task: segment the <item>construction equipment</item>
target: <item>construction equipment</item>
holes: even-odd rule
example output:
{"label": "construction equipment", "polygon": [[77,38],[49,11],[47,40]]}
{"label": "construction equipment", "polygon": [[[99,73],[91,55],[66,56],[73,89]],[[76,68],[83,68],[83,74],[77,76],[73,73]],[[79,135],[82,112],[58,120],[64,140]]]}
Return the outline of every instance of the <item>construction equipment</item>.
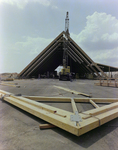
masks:
{"label": "construction equipment", "polygon": [[63,68],[62,68],[60,73],[59,74],[59,80],[70,80],[71,78],[70,70],[70,66],[68,66],[68,58],[67,49],[68,51],[67,47],[68,43],[69,29],[69,14],[67,11],[66,15],[65,24],[65,37],[63,39]]}

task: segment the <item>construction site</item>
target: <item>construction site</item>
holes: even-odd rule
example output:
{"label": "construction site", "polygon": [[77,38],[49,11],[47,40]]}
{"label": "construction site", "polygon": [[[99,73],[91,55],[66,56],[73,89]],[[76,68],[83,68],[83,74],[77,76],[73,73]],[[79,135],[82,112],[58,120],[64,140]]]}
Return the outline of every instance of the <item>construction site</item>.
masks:
{"label": "construction site", "polygon": [[[59,150],[61,149],[66,150],[70,149],[77,150],[77,149],[84,150],[84,149],[91,150],[99,149],[100,150],[118,150],[118,76],[117,78],[118,68],[94,62],[76,43],[70,36],[69,29],[69,14],[67,11],[65,21],[65,31],[63,31],[35,58],[18,74],[9,74],[5,76],[5,74],[0,76],[0,138],[0,150],[39,150],[51,150],[55,149]],[[61,66],[61,70],[57,71],[59,66]]]}

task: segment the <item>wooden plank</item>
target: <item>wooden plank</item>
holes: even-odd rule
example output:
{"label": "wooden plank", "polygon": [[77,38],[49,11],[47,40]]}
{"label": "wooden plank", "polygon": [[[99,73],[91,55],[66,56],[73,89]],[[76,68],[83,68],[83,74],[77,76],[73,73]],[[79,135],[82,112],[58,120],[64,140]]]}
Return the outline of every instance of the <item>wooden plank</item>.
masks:
{"label": "wooden plank", "polygon": [[78,113],[78,110],[76,106],[75,102],[73,98],[71,98],[71,102],[73,111],[75,114],[76,110]]}
{"label": "wooden plank", "polygon": [[9,84],[18,85],[18,83],[10,82],[0,82],[4,84]]}
{"label": "wooden plank", "polygon": [[52,97],[38,96],[24,96],[24,98],[27,98],[35,101],[46,102],[71,102],[71,98],[67,97]]}
{"label": "wooden plank", "polygon": [[[54,45],[54,49],[53,46],[49,49],[49,51],[47,51],[48,54],[45,53],[40,59],[37,60],[36,63],[32,64],[32,66],[30,66],[30,68],[24,73],[27,74],[27,76],[30,75],[39,65],[41,65],[41,63],[43,63],[44,60],[46,60],[62,44],[57,42],[57,43],[55,43],[55,45]],[[30,72],[28,73],[28,72]],[[53,48],[53,49],[52,48]],[[32,69],[31,68],[32,68]]]}
{"label": "wooden plank", "polygon": [[80,123],[81,125],[81,129],[79,131],[79,135],[81,135],[87,132],[100,126],[104,124],[105,123],[109,122],[109,121],[114,119],[118,117],[118,108],[111,110],[100,114],[96,116],[93,116],[85,120]]}
{"label": "wooden plank", "polygon": [[[71,103],[74,114],[76,115],[77,112],[79,114],[77,107],[73,98],[71,98]],[[79,122],[75,122],[75,125],[78,126],[79,126]]]}
{"label": "wooden plank", "polygon": [[95,102],[90,99],[89,101],[95,108],[99,108],[99,107]]}
{"label": "wooden plank", "polygon": [[54,86],[54,87],[67,91],[72,93],[73,95],[73,93],[78,95],[82,95],[85,96],[90,97],[90,95],[83,93],[72,90],[62,87],[58,86]]}
{"label": "wooden plank", "polygon": [[[74,50],[75,48],[74,47],[77,47],[78,50],[80,50],[78,51],[76,52],[79,53],[79,52],[80,51],[81,52],[81,57],[83,57],[83,58],[87,63],[88,64],[89,64],[88,59],[91,63],[92,64],[100,71],[103,76],[108,77],[106,75],[100,67],[87,55],[77,44],[73,41],[71,37],[69,37],[69,39],[74,45],[73,48]],[[95,69],[94,68],[93,66],[92,68],[92,65],[89,66],[93,69],[91,70],[95,70],[93,71],[95,72],[99,75],[98,71]],[[71,45],[72,47],[72,44]],[[86,60],[86,58],[87,58],[87,59]],[[79,55],[80,55],[80,54],[79,54]]]}
{"label": "wooden plank", "polygon": [[13,81],[15,79],[13,78],[5,78],[7,79],[2,79],[2,81]]}
{"label": "wooden plank", "polygon": [[108,111],[114,109],[118,108],[118,102],[117,102],[115,103],[114,103],[100,107],[99,108],[86,111],[85,113],[92,116],[93,114],[94,116]]}
{"label": "wooden plank", "polygon": [[0,85],[2,85],[14,87],[20,88],[20,86],[18,85],[8,84],[4,83],[0,83]]}
{"label": "wooden plank", "polygon": [[89,98],[91,99],[87,98],[74,98],[75,102],[87,102],[88,103],[90,99],[94,101],[96,103],[113,103],[118,102],[118,98]]}
{"label": "wooden plank", "polygon": [[[35,101],[46,102],[71,102],[71,98],[69,97],[51,97],[37,96],[24,96],[24,97]],[[91,98],[91,100],[97,103],[109,103],[118,102],[118,98]],[[74,98],[74,101],[77,102],[82,102],[86,103],[87,102],[88,104],[90,99],[88,98]]]}
{"label": "wooden plank", "polygon": [[[98,72],[96,72],[96,70],[90,65],[89,61],[86,59],[86,57],[83,56],[84,55],[75,48],[71,43],[69,43],[72,48],[73,51],[75,51],[79,57],[81,57],[81,58],[83,62],[85,61],[89,65],[89,67],[87,65],[84,65],[85,68],[87,68],[89,71],[93,73],[93,72],[96,72],[98,74]],[[89,67],[91,67],[89,68]],[[84,64],[84,63],[83,64]]]}
{"label": "wooden plank", "polygon": [[54,128],[57,127],[51,124],[40,124],[39,127],[41,129],[45,129]]}

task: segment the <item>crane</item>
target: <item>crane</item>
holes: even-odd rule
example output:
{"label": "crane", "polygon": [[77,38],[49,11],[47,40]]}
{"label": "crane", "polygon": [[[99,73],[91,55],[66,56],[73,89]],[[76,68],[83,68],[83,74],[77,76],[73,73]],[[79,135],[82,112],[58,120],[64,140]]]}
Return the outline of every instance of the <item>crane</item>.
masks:
{"label": "crane", "polygon": [[68,55],[67,51],[68,51],[67,47],[68,43],[68,38],[70,34],[69,33],[69,14],[67,11],[65,21],[65,38],[63,38],[63,68],[62,68],[60,73],[59,74],[59,80],[70,80],[70,66],[68,66]]}

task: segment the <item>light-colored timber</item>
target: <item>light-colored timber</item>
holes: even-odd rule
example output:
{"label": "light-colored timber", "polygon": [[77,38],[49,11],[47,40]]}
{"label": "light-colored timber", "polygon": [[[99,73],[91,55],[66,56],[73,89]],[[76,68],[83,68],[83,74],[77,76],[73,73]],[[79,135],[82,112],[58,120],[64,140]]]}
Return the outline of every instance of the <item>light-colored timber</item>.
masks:
{"label": "light-colored timber", "polygon": [[3,81],[5,82],[0,82],[4,84],[9,84],[18,85],[18,83],[10,82],[9,82]]}
{"label": "light-colored timber", "polygon": [[[79,114],[76,104],[73,98],[71,98],[71,103],[74,114],[78,113]],[[79,126],[79,123],[77,122],[74,123],[76,124],[74,125]]]}
{"label": "light-colored timber", "polygon": [[4,83],[0,83],[0,85],[8,86],[20,88],[20,86],[18,85],[10,84],[6,83],[8,84]]}
{"label": "light-colored timber", "polygon": [[39,128],[41,129],[45,129],[54,128],[57,127],[51,124],[39,124]]}
{"label": "light-colored timber", "polygon": [[77,110],[78,113],[78,111],[77,107],[73,98],[71,98],[71,103],[74,114]]}
{"label": "light-colored timber", "polygon": [[[35,101],[46,102],[71,102],[71,98],[69,97],[51,97],[37,96],[24,96],[24,97]],[[73,98],[75,102],[84,102],[85,104],[85,102],[89,103],[90,99],[95,102],[98,103],[111,103],[118,102],[118,98]]]}
{"label": "light-colored timber", "polygon": [[[74,115],[74,112],[70,112],[44,104],[40,102],[37,102],[21,96],[15,96],[11,93],[0,90],[0,98],[2,98],[2,100],[6,101],[26,111],[31,114],[40,118],[48,122],[53,125],[63,129],[77,136],[79,136],[93,129],[98,127],[107,122],[118,117],[118,102],[110,103],[112,104],[107,105],[94,109],[79,113],[77,114],[82,118],[82,122],[79,122],[79,125],[77,126],[76,127],[75,122],[71,121],[70,116]],[[77,109],[74,101],[75,100],[70,98],[70,100],[72,103],[73,107],[73,111],[76,111]],[[88,103],[90,100],[90,99],[86,99]],[[101,100],[103,99],[98,99]],[[118,100],[118,99],[114,99],[117,100]],[[112,98],[111,100],[113,100]],[[82,99],[81,101],[83,101]],[[107,99],[106,100],[107,102]]]}
{"label": "light-colored timber", "polygon": [[99,107],[94,101],[90,99],[89,101],[95,108],[99,108]]}
{"label": "light-colored timber", "polygon": [[90,97],[90,95],[83,93],[72,90],[62,87],[58,86],[53,86],[60,89],[61,89],[65,91],[70,92],[73,94],[82,95],[88,97]]}
{"label": "light-colored timber", "polygon": [[7,79],[3,79],[0,81],[14,81],[14,78],[5,78]]}

